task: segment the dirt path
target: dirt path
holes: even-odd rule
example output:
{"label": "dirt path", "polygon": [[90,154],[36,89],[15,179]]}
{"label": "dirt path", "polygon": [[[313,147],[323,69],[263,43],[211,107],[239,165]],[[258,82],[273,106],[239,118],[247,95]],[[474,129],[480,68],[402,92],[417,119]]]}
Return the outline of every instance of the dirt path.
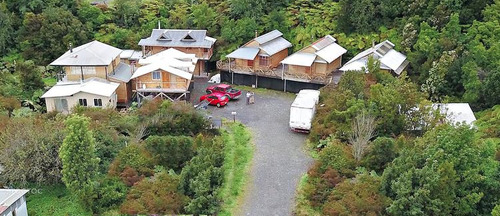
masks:
{"label": "dirt path", "polygon": [[[241,215],[253,215],[257,216],[276,215],[291,215],[294,205],[294,201],[296,189],[301,176],[306,172],[308,167],[312,164],[312,160],[304,150],[306,136],[302,134],[297,134],[290,131],[288,127],[289,115],[290,106],[294,98],[289,95],[278,92],[270,92],[268,93],[256,94],[256,104],[250,105],[246,105],[245,97],[236,101],[232,101],[227,107],[221,108],[209,107],[208,111],[214,116],[224,117],[228,119],[232,119],[231,112],[237,112],[236,119],[249,127],[254,134],[255,150],[251,171],[251,177],[246,195],[243,205],[239,211]],[[204,89],[204,85],[197,85],[196,92],[199,94],[193,94],[193,98],[198,98],[200,93]]]}

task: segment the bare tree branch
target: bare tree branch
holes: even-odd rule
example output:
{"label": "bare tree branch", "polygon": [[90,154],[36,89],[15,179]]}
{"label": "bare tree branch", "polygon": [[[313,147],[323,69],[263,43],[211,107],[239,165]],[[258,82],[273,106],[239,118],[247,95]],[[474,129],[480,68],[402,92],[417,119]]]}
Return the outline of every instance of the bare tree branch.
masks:
{"label": "bare tree branch", "polygon": [[370,115],[363,113],[357,115],[352,124],[352,130],[351,135],[349,138],[349,142],[351,146],[353,155],[356,160],[360,161],[364,155],[365,151],[369,144],[369,140],[374,137],[375,133],[375,126],[376,128],[375,118]]}

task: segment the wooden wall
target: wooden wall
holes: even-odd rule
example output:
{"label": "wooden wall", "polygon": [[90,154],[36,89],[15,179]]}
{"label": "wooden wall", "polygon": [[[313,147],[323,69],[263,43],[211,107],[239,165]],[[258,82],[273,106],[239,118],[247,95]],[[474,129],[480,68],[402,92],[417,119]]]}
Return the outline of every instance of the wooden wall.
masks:
{"label": "wooden wall", "polygon": [[[117,67],[120,62],[120,59],[118,55],[108,66],[87,66],[90,67],[94,67],[96,72],[95,74],[84,74],[84,79],[93,78],[91,77],[96,77],[104,79],[107,79],[107,76],[106,71],[108,74],[112,72],[115,67]],[[65,66],[64,68],[68,81],[80,81],[81,79],[81,73],[76,74],[72,74],[71,71],[72,66]],[[80,66],[76,66],[74,67],[78,67]]]}
{"label": "wooden wall", "polygon": [[[162,71],[160,80],[153,80],[153,73],[149,73],[134,79],[132,85],[134,86],[133,89],[137,88],[142,89],[144,85],[148,90],[148,88],[155,89],[159,86],[162,88],[167,89],[186,89],[187,91],[189,84],[189,80],[183,78],[172,74],[166,71]],[[171,82],[179,82],[177,83],[169,83]],[[136,85],[139,84],[139,86]]]}

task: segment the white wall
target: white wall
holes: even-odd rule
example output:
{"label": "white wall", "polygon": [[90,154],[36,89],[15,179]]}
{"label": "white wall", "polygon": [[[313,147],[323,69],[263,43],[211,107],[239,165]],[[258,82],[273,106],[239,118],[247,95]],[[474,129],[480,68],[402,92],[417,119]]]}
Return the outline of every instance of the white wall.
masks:
{"label": "white wall", "polygon": [[[70,112],[75,105],[76,107],[79,103],[79,99],[87,99],[87,107],[95,107],[94,104],[94,99],[101,99],[102,101],[102,107],[105,108],[116,108],[117,102],[117,97],[116,92],[110,97],[108,97],[81,92],[78,93],[71,96],[56,98],[46,98],[46,102],[47,112],[55,111],[56,110],[55,99],[66,99],[68,103],[68,108]],[[68,114],[68,112],[64,112],[62,113]]]}
{"label": "white wall", "polygon": [[1,216],[13,216],[13,212],[15,211],[15,215],[18,216],[28,216],[28,214],[25,196],[23,196],[23,197],[19,199],[9,207],[6,211],[1,213]]}

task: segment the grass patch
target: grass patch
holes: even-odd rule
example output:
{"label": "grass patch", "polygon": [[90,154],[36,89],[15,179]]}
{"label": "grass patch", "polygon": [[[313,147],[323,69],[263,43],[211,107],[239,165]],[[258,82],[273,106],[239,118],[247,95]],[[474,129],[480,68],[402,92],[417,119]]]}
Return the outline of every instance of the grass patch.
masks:
{"label": "grass patch", "polygon": [[92,213],[83,208],[75,197],[71,196],[70,192],[66,188],[63,184],[57,184],[59,185],[45,186],[40,187],[42,193],[33,194],[28,192],[27,201],[28,211],[30,216],[36,216],[38,215],[43,216],[47,215],[58,216],[65,216],[69,215],[74,216],[83,216],[92,215]]}
{"label": "grass patch", "polygon": [[312,208],[306,196],[306,192],[305,191],[306,189],[309,185],[308,180],[309,178],[307,174],[304,174],[301,178],[299,185],[297,189],[297,193],[295,202],[296,204],[294,211],[294,215],[303,216],[301,215],[308,216],[317,216],[321,215],[321,214]]}
{"label": "grass patch", "polygon": [[51,87],[55,85],[57,83],[57,79],[53,77],[46,77],[48,78],[43,78],[42,81],[44,82],[45,86]]}
{"label": "grass patch", "polygon": [[244,187],[248,179],[250,163],[253,156],[253,146],[251,140],[251,135],[247,128],[240,123],[226,123],[227,130],[222,135],[224,138],[225,143],[224,156],[225,158],[223,168],[224,166],[224,176],[225,180],[222,186],[220,196],[224,201],[219,215],[233,215],[234,211],[238,209],[237,206],[242,197]]}

